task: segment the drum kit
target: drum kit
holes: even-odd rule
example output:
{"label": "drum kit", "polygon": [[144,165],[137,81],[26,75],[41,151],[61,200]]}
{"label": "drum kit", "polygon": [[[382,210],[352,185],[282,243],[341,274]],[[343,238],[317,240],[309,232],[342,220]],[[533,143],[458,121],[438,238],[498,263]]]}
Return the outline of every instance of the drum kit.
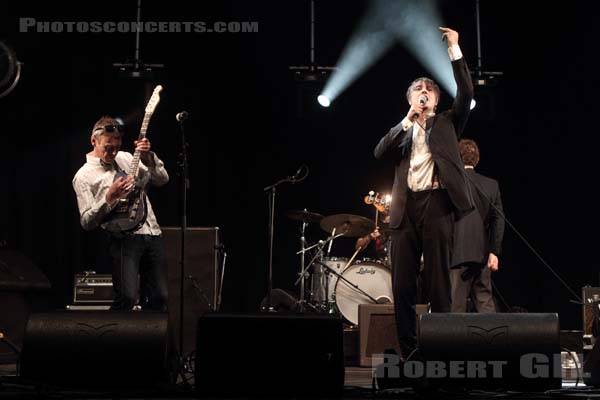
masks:
{"label": "drum kit", "polygon": [[[384,260],[356,259],[360,248],[349,258],[330,256],[332,242],[340,238],[358,238],[366,236],[374,231],[377,225],[371,219],[351,214],[338,214],[327,216],[305,210],[295,210],[286,213],[288,218],[302,222],[300,249],[296,254],[300,256],[300,273],[295,285],[300,285],[300,309],[315,312],[340,316],[353,325],[358,325],[358,308],[359,304],[393,303],[391,271]],[[316,223],[329,235],[326,240],[321,240],[308,246],[304,236],[307,225]],[[312,256],[307,264],[305,255]]]}

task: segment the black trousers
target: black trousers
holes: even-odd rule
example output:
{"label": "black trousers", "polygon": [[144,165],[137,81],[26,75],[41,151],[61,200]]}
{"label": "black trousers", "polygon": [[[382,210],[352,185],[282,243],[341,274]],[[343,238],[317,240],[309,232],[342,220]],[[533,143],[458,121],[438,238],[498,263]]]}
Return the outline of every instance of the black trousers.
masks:
{"label": "black trousers", "polygon": [[467,312],[467,299],[470,298],[477,312],[496,312],[496,308],[493,300],[493,296],[491,280],[491,270],[485,265],[470,265],[450,270],[450,275],[452,290],[452,303],[451,312]]}
{"label": "black trousers", "polygon": [[409,191],[404,215],[400,227],[392,231],[390,253],[392,268],[393,289],[397,330],[403,356],[409,356],[404,352],[416,346],[416,321],[415,306],[417,298],[417,284],[420,258],[423,253],[424,265],[422,273],[423,294],[429,300],[432,312],[451,312],[451,289],[449,275],[450,259],[452,244],[452,235],[454,223],[450,199],[446,190],[437,189],[418,192]]}

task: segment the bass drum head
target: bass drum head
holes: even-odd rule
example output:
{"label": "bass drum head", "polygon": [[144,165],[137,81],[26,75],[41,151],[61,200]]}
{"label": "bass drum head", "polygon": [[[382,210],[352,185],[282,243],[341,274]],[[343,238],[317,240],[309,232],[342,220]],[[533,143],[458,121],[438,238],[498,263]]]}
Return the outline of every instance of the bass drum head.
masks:
{"label": "bass drum head", "polygon": [[[363,262],[349,266],[341,275],[351,283],[375,299],[381,304],[393,303],[392,282],[390,270],[381,264],[374,262]],[[351,286],[343,279],[339,278],[335,287],[335,298],[338,309],[344,318],[354,325],[358,325],[358,306],[361,304],[373,304],[372,300],[358,290]]]}

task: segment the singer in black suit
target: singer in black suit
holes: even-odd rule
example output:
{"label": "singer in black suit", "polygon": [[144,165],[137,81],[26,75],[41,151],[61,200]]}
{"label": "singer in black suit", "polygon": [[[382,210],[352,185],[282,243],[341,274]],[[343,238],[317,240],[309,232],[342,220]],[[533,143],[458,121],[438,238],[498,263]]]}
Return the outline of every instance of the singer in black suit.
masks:
{"label": "singer in black suit", "polygon": [[432,312],[449,312],[451,308],[451,295],[449,273],[451,248],[454,220],[473,210],[474,206],[463,172],[463,166],[458,150],[457,137],[461,134],[468,118],[473,91],[469,70],[458,45],[458,32],[447,28],[438,28],[443,32],[442,39],[446,40],[457,89],[456,96],[450,109],[439,114],[435,113],[441,89],[429,78],[418,78],[411,83],[406,94],[410,108],[405,118],[382,138],[375,149],[374,154],[377,159],[391,157],[395,164],[395,172],[390,213],[391,240],[390,253],[393,275],[393,291],[398,334],[402,359],[406,360],[416,347],[415,310],[420,257],[423,252],[424,260],[423,278],[425,294],[429,297]]}
{"label": "singer in black suit", "polygon": [[499,264],[498,256],[500,255],[505,224],[500,191],[497,181],[479,174],[475,170],[480,158],[480,153],[476,142],[470,139],[460,139],[459,144],[459,150],[474,198],[477,211],[469,214],[455,224],[453,260],[450,275],[452,290],[452,312],[467,312],[467,298],[471,299],[474,307],[479,312],[495,312],[496,308],[493,300],[491,273],[498,270]]}

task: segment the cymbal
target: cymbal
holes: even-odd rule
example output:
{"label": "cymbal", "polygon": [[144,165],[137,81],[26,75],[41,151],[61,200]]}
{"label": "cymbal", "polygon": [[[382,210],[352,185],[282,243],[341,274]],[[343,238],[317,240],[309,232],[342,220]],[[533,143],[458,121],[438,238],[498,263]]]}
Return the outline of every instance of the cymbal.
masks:
{"label": "cymbal", "polygon": [[361,216],[349,214],[337,214],[326,217],[322,219],[320,225],[323,230],[331,234],[336,227],[335,234],[344,233],[344,236],[349,237],[362,237],[374,231],[375,225],[373,221],[367,218]]}
{"label": "cymbal", "polygon": [[325,217],[322,215],[317,213],[309,212],[305,210],[293,210],[286,212],[286,216],[291,219],[311,223],[315,223],[320,221]]}

